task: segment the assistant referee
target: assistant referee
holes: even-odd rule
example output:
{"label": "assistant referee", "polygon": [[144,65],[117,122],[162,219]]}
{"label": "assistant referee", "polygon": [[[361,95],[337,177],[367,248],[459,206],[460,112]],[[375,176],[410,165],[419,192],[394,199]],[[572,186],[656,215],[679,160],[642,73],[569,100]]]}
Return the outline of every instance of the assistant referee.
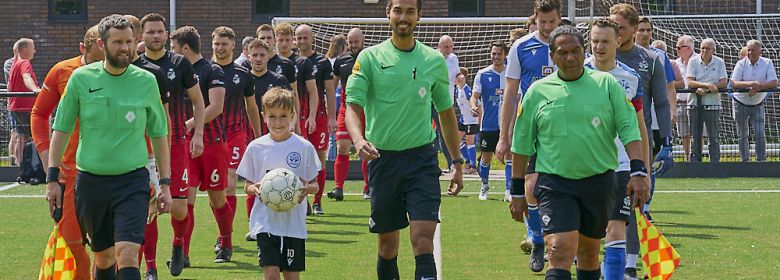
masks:
{"label": "assistant referee", "polygon": [[[346,85],[347,97],[346,125],[357,151],[363,159],[369,160],[369,182],[371,209],[369,228],[371,232],[378,233],[379,253],[377,264],[378,279],[398,279],[397,257],[399,246],[399,230],[411,224],[410,233],[416,264],[415,279],[436,279],[436,266],[433,254],[433,238],[439,218],[441,195],[439,177],[441,173],[433,144],[435,133],[431,124],[431,109],[432,104],[439,113],[445,141],[450,150],[457,151],[457,122],[453,108],[453,99],[450,93],[447,68],[442,55],[414,38],[414,30],[421,15],[422,0],[390,0],[386,8],[392,32],[391,38],[360,53]],[[453,160],[456,166],[450,186],[450,193],[457,194],[463,187],[462,168],[463,158]],[[365,112],[365,139],[359,116]]]}
{"label": "assistant referee", "polygon": [[527,92],[517,116],[512,147],[513,158],[512,195],[512,215],[517,219],[525,208],[523,180],[527,161],[530,155],[538,154],[536,169],[539,175],[534,194],[538,199],[550,264],[545,279],[571,279],[570,268],[576,254],[577,258],[577,280],[600,279],[599,256],[600,241],[605,235],[610,212],[613,206],[617,184],[614,169],[618,167],[615,139],[617,135],[625,145],[631,162],[631,175],[627,192],[640,202],[633,205],[642,205],[648,196],[647,174],[641,156],[641,139],[635,112],[619,83],[608,73],[584,68],[584,38],[573,26],[560,26],[551,33],[550,53],[558,71],[532,84]]}
{"label": "assistant referee", "polygon": [[58,180],[62,154],[77,120],[80,127],[79,145],[76,156],[78,171],[75,184],[75,202],[76,214],[85,241],[89,243],[95,256],[95,279],[140,279],[138,251],[143,240],[145,223],[149,200],[149,173],[145,167],[148,162],[148,153],[145,142],[145,132],[151,139],[161,178],[162,193],[158,200],[158,207],[161,212],[167,212],[172,203],[169,187],[170,182],[169,155],[167,144],[167,118],[160,99],[156,80],[153,74],[130,64],[133,36],[131,24],[122,16],[114,14],[103,18],[98,25],[100,38],[96,43],[104,48],[105,60],[84,66],[76,70],[71,76],[57,111],[49,153],[47,179],[47,198],[51,207],[62,204],[55,199],[59,196]]}

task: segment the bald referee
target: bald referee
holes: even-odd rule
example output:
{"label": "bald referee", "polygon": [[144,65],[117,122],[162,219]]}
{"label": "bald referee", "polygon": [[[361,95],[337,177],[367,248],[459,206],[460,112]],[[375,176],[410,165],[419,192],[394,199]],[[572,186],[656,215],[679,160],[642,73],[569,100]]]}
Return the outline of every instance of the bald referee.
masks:
{"label": "bald referee", "polygon": [[[98,26],[100,38],[96,43],[104,47],[105,60],[84,66],[76,70],[69,79],[65,92],[57,111],[49,153],[47,178],[48,190],[56,189],[63,151],[78,119],[80,129],[80,136],[76,159],[78,171],[75,184],[75,202],[76,214],[83,234],[95,255],[95,279],[140,279],[138,251],[143,240],[149,200],[149,173],[145,167],[148,162],[145,133],[151,138],[161,178],[162,193],[158,201],[161,212],[167,212],[171,205],[169,155],[167,143],[167,118],[161,102],[156,79],[152,73],[130,64],[134,41],[131,25],[122,15],[111,15],[102,19]],[[51,198],[50,203],[59,204]]]}
{"label": "bald referee", "polygon": [[[441,174],[433,144],[435,133],[431,124],[430,108],[433,104],[440,117],[444,138],[450,151],[458,151],[457,125],[453,107],[453,99],[450,94],[447,68],[443,57],[437,51],[414,39],[414,30],[421,15],[422,0],[390,0],[386,8],[392,33],[391,38],[360,53],[346,85],[347,97],[346,126],[360,157],[369,161],[369,181],[371,209],[369,224],[370,231],[378,234],[379,252],[377,267],[378,279],[399,279],[397,260],[399,245],[399,230],[409,226],[416,266],[414,279],[436,279],[437,274],[433,251],[433,238],[439,218],[441,195],[439,178]],[[453,159],[456,168],[450,186],[450,193],[457,194],[463,187],[462,169],[463,159]],[[365,139],[359,115],[365,113]]]}
{"label": "bald referee", "polygon": [[539,175],[533,195],[538,199],[545,241],[549,250],[549,264],[545,280],[571,279],[570,268],[576,254],[577,260],[577,280],[599,280],[599,250],[614,202],[617,183],[614,170],[618,165],[615,141],[616,135],[624,143],[631,162],[631,175],[626,192],[642,204],[648,197],[647,173],[642,158],[642,144],[636,115],[619,82],[608,73],[584,68],[584,38],[573,26],[560,26],[551,33],[550,55],[559,70],[531,85],[527,92],[517,116],[512,147],[513,159],[512,193],[513,200],[512,216],[517,220],[523,220],[524,198],[524,179],[526,165],[530,155],[538,154],[536,169]]}

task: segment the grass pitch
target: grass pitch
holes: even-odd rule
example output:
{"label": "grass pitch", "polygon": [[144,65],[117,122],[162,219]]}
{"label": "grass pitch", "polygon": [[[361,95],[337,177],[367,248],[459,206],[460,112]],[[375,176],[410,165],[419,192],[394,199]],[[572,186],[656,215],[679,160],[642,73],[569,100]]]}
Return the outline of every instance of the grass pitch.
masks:
{"label": "grass pitch", "polygon": [[[780,180],[776,179],[659,179],[652,209],[656,223],[680,253],[683,262],[672,279],[776,279],[780,273],[780,216],[780,206],[776,202],[780,197]],[[544,279],[543,274],[533,274],[527,267],[528,256],[520,251],[519,244],[525,235],[525,226],[511,220],[506,203],[499,201],[503,187],[495,188],[490,201],[479,201],[476,194],[442,198],[442,246],[444,279]],[[356,195],[349,195],[344,202],[323,201],[326,215],[308,218],[307,271],[301,275],[308,279],[375,279],[376,237],[368,232],[369,203]],[[43,197],[43,185],[33,186],[24,185],[0,192],[0,238],[4,246],[0,247],[1,279],[30,279],[37,277],[45,243],[53,227]],[[257,265],[256,244],[243,241],[247,228],[244,198],[239,197],[234,236],[235,252],[231,263],[215,264],[212,249],[217,229],[205,197],[199,197],[196,207],[196,226],[191,247],[192,268],[185,269],[179,279],[260,279],[261,271]],[[160,279],[172,279],[164,263],[170,257],[171,227],[166,214],[159,220],[160,236],[157,255]],[[413,278],[414,263],[407,230],[402,232],[399,266],[403,280]],[[349,181],[345,190],[349,193],[360,194],[362,183]],[[464,192],[476,193],[479,189],[479,181],[468,181]],[[685,192],[684,191],[721,191],[738,190],[741,192]],[[774,189],[779,192],[761,192]],[[330,181],[326,189],[333,188]],[[494,185],[504,186],[502,181]]]}

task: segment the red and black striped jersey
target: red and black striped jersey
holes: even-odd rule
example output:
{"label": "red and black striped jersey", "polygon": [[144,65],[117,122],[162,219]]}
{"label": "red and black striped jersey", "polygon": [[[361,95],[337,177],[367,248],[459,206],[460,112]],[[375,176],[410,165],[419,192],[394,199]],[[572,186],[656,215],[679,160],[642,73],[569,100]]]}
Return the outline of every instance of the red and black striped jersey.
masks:
{"label": "red and black striped jersey", "polygon": [[314,70],[313,70],[317,86],[319,97],[318,114],[326,114],[325,100],[326,102],[326,92],[324,82],[327,80],[333,80],[333,69],[331,64],[327,57],[319,53],[315,53],[306,58],[314,64]]}
{"label": "red and black striped jersey", "polygon": [[132,64],[141,68],[148,71],[154,75],[157,81],[159,91],[162,104],[166,104],[169,103],[170,95],[164,74],[162,72],[160,67],[148,61],[142,57],[138,57]]}
{"label": "red and black striped jersey", "polygon": [[185,123],[188,118],[186,113],[192,111],[192,107],[186,92],[186,90],[198,84],[198,81],[191,63],[181,55],[167,52],[159,60],[152,60],[143,53],[142,58],[160,67],[165,76],[167,85],[170,95],[169,111],[172,123],[172,144],[178,144],[185,143],[187,134]]}
{"label": "red and black striped jersey", "polygon": [[[213,88],[225,88],[225,76],[222,68],[208,60],[202,58],[193,64],[194,69],[198,79],[203,97],[205,106],[209,106],[209,90]],[[203,133],[203,138],[204,144],[216,144],[223,143],[226,141],[222,124],[223,115],[221,114],[211,121],[204,124]],[[189,110],[188,118],[192,116],[192,108],[190,105]]]}
{"label": "red and black striped jersey", "polygon": [[[255,76],[253,72],[252,75],[254,81],[255,99],[262,113],[262,98],[265,93],[272,88],[276,87],[280,87],[286,89],[291,90],[290,85],[287,79],[283,76],[274,72],[266,71],[266,73],[260,76]],[[263,120],[261,123],[262,133],[264,135],[268,133],[267,126]]]}
{"label": "red and black striped jersey", "polygon": [[347,81],[349,77],[352,73],[352,69],[357,59],[357,55],[354,55],[350,53],[346,53],[336,58],[333,64],[333,70],[334,76],[338,76],[341,84],[341,89],[342,89],[340,97],[341,103],[341,107],[345,107],[347,95],[346,91],[346,87]]}
{"label": "red and black striped jersey", "polygon": [[[288,83],[292,83],[296,82],[296,74],[295,63],[290,60],[279,55],[276,54],[272,57],[271,57],[267,63],[267,67],[268,71],[276,73],[282,75],[287,79]],[[250,70],[252,69],[251,65],[249,61],[246,61],[240,65]]]}
{"label": "red and black striped jersey", "polygon": [[314,64],[309,60],[305,57],[301,56],[294,52],[288,59],[289,59],[295,63],[296,67],[297,90],[300,103],[299,113],[308,112],[309,96],[308,91],[306,88],[306,81],[313,80],[317,77],[314,76]]}
{"label": "red and black striped jersey", "polygon": [[225,81],[225,101],[222,115],[223,119],[223,128],[226,135],[245,129],[248,120],[247,116],[245,98],[255,95],[253,78],[247,69],[232,62],[227,65],[220,65],[224,73]]}

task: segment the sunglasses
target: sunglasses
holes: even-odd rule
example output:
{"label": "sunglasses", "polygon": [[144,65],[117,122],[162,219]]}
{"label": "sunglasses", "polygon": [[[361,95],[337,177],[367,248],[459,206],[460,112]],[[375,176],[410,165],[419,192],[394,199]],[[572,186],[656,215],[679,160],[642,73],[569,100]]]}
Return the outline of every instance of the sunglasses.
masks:
{"label": "sunglasses", "polygon": [[683,49],[684,48],[690,48],[690,46],[677,46],[676,49],[679,50]]}

